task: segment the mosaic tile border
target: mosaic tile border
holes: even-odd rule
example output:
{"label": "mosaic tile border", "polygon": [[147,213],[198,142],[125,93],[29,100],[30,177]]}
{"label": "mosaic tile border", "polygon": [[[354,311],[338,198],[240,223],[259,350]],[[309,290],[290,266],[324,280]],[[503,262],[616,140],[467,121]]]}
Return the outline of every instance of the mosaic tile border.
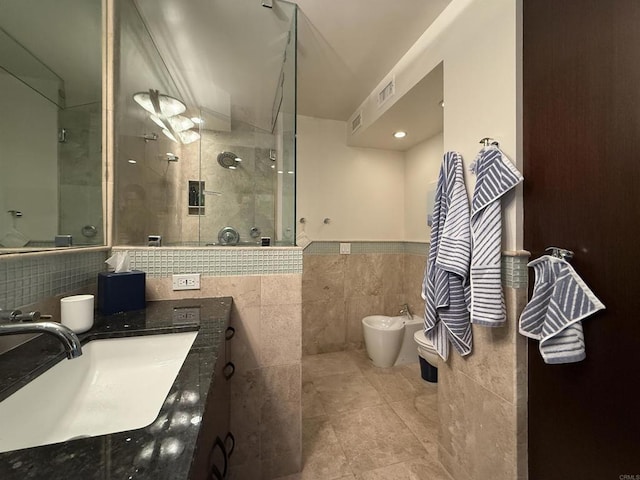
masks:
{"label": "mosaic tile border", "polygon": [[0,308],[19,308],[33,303],[44,298],[61,294],[65,292],[87,287],[96,284],[97,274],[106,268],[105,261],[108,254],[107,250],[84,252],[81,249],[59,253],[35,254],[28,254],[0,257]]}
{"label": "mosaic tile border", "polygon": [[304,255],[335,255],[340,253],[339,249],[340,243],[351,243],[351,254],[373,254],[377,253],[386,254],[401,254],[408,253],[422,255],[427,255],[429,243],[413,242],[385,241],[352,241],[348,242],[328,241],[314,241],[304,249]]}
{"label": "mosaic tile border", "polygon": [[164,277],[180,273],[199,273],[205,276],[242,276],[255,275],[302,274],[302,249],[298,247],[264,248],[241,247],[185,248],[150,248],[114,247],[112,252],[125,251],[129,253],[131,261],[131,268],[144,271],[150,277]]}
{"label": "mosaic tile border", "polygon": [[527,265],[530,256],[529,252],[523,251],[519,251],[517,252],[503,252],[501,261],[502,277],[502,282],[505,287],[518,289],[527,288],[529,280],[528,275],[528,269]]}

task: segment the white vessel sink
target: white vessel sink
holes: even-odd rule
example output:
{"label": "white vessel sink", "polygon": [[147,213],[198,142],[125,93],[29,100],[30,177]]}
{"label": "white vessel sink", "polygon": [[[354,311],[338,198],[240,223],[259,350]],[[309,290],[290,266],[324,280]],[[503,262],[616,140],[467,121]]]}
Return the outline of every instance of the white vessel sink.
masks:
{"label": "white vessel sink", "polygon": [[0,403],[0,452],[4,452],[65,441],[73,438],[108,434],[145,427],[155,420],[184,361],[197,335],[196,331],[192,332],[153,335],[91,341],[83,346],[83,355],[75,359],[62,361]]}

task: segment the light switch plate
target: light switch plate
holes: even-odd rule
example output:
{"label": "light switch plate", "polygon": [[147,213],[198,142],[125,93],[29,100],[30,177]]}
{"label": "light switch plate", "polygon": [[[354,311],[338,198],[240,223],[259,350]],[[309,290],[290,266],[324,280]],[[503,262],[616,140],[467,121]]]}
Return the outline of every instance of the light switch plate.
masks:
{"label": "light switch plate", "polygon": [[351,243],[340,243],[340,247],[339,245],[340,250],[340,254],[350,254],[351,252]]}

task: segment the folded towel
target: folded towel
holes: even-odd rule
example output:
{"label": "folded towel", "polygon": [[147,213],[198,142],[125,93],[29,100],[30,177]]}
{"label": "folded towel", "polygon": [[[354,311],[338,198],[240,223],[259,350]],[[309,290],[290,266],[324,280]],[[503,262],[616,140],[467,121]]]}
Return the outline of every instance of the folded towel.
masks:
{"label": "folded towel", "polygon": [[528,266],[534,268],[535,278],[532,298],[521,314],[519,329],[520,333],[530,338],[540,340],[539,348],[545,363],[552,364],[577,362],[585,358],[586,354],[581,320],[597,311],[605,308],[601,301],[597,298],[568,262],[562,259],[550,256],[544,256],[529,263]]}

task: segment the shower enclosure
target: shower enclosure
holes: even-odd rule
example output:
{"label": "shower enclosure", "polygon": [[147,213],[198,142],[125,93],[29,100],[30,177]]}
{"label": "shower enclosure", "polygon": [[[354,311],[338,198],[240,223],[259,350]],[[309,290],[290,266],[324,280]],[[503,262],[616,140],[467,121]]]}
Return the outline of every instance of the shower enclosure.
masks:
{"label": "shower enclosure", "polygon": [[295,110],[296,66],[296,5],[280,1],[268,9],[257,3],[232,0],[183,2],[174,0],[119,0],[118,5],[120,58],[116,102],[115,199],[115,245],[207,246],[214,245],[295,245]]}

